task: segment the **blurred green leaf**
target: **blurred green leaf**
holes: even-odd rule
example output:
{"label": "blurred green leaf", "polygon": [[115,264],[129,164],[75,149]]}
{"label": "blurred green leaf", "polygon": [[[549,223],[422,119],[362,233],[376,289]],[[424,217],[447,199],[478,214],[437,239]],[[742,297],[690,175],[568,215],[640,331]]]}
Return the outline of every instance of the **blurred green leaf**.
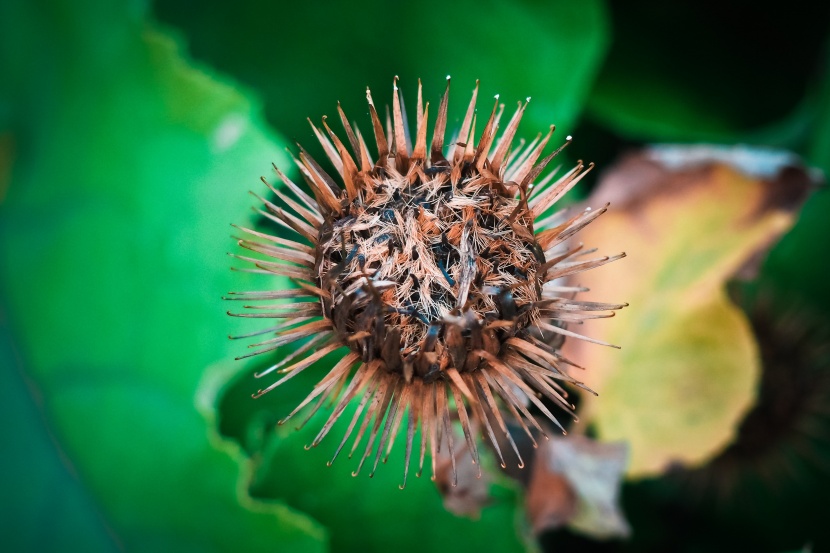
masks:
{"label": "blurred green leaf", "polygon": [[[130,13],[123,5],[66,3],[40,7],[24,2],[4,2],[0,16],[4,81],[0,94],[3,105],[11,105],[4,122],[12,129],[16,152],[11,177],[0,208],[0,281],[13,335],[25,369],[42,398],[42,419],[77,473],[80,505],[104,520],[79,512],[78,523],[91,525],[72,549],[98,550],[114,541],[131,551],[318,551],[324,549],[325,531],[311,519],[283,505],[254,503],[239,485],[238,449],[216,439],[194,402],[197,385],[206,365],[233,357],[224,335],[230,326],[219,297],[237,280],[227,269],[228,223],[247,219],[241,193],[274,161],[282,161],[278,143],[264,132],[255,107],[242,94],[185,64],[172,40],[147,27],[141,12]],[[18,510],[59,516],[60,510],[36,503],[45,497],[35,489],[19,496]],[[19,398],[15,416],[22,424],[37,427],[32,408]],[[37,22],[36,39],[20,26],[24,21]],[[115,538],[100,535],[101,525],[111,528]],[[16,479],[32,472],[20,465]],[[49,532],[53,524],[49,521],[38,531]],[[38,542],[47,549],[61,544]]]}
{"label": "blurred green leaf", "polygon": [[330,367],[335,353],[281,387],[253,401],[250,396],[263,384],[252,373],[271,364],[256,360],[241,372],[237,366],[219,362],[209,369],[200,388],[200,404],[212,408],[217,404],[218,426],[223,435],[238,442],[250,457],[246,485],[253,497],[278,500],[311,516],[326,527],[333,551],[386,551],[393,540],[400,551],[449,550],[474,553],[490,547],[498,551],[521,551],[530,548],[532,542],[519,495],[513,487],[498,483],[492,486],[493,502],[484,508],[480,519],[472,520],[453,515],[444,508],[442,498],[431,479],[431,461],[427,453],[423,477],[415,477],[418,452],[414,452],[406,489],[398,489],[403,479],[404,439],[400,435],[387,464],[380,463],[374,476],[370,478],[372,456],[357,477],[351,477],[357,463],[348,457],[351,440],[332,467],[327,466],[351,418],[349,411],[337,423],[329,436],[316,448],[307,451],[304,446],[311,442],[331,410],[324,408],[299,431],[295,429],[303,419],[302,413],[290,424],[277,427],[276,422],[291,411]]}
{"label": "blurred green leaf", "polygon": [[830,40],[824,46],[825,57],[821,73],[821,80],[816,96],[821,100],[811,118],[810,133],[806,148],[806,160],[823,172],[823,185],[807,202],[796,225],[770,253],[764,267],[764,274],[770,277],[781,291],[792,296],[794,301],[808,302],[815,310],[830,314],[830,288],[826,284],[826,276],[830,270],[830,245],[826,238],[830,233],[830,191],[827,186],[830,175]]}
{"label": "blurred green leaf", "polygon": [[424,0],[416,4],[372,0],[358,4],[332,1],[291,3],[290,9],[279,3],[207,1],[195,11],[191,2],[180,0],[160,0],[154,5],[157,17],[186,31],[194,55],[229,73],[255,89],[263,96],[269,121],[288,136],[308,145],[315,141],[305,117],[318,121],[323,114],[335,115],[336,101],[341,101],[347,114],[368,130],[364,89],[369,85],[379,106],[391,102],[392,78],[397,74],[413,117],[418,78],[423,79],[424,97],[436,108],[448,73],[453,79],[448,130],[452,134],[454,120],[462,118],[476,79],[481,79],[480,109],[490,111],[490,97],[499,92],[509,114],[519,100],[532,96],[531,109],[526,113],[520,135],[531,138],[555,123],[562,138],[572,131],[606,50],[608,32],[604,4],[601,0],[540,2],[531,0],[517,2]]}
{"label": "blurred green leaf", "polygon": [[[671,82],[655,71],[644,74],[630,73],[621,68],[617,68],[617,74],[610,72],[603,73],[588,103],[590,116],[600,121],[606,126],[623,135],[636,139],[666,141],[679,140],[729,142],[738,132],[734,125],[713,111],[707,111],[704,101],[695,97],[694,92],[680,84]],[[644,95],[643,90],[649,91]]]}
{"label": "blurred green leaf", "polygon": [[0,506],[0,533],[4,549],[15,551],[47,551],[70,550],[80,547],[87,552],[118,552],[117,544],[95,502],[84,488],[54,442],[38,405],[37,398],[23,378],[21,362],[13,346],[4,313],[0,313],[0,418],[4,423],[0,428],[0,443],[4,444],[3,469],[0,473],[0,486],[4,496]]}
{"label": "blurred green leaf", "polygon": [[[303,446],[310,444],[331,411],[323,409],[299,431],[295,429],[304,418],[300,416],[284,426],[275,427],[274,420],[286,415],[294,405],[287,399],[270,417],[264,409],[256,412],[248,422],[248,434],[256,436],[257,449],[251,453],[249,486],[253,497],[276,498],[312,516],[327,527],[333,551],[386,552],[392,547],[399,552],[450,551],[456,553],[490,551],[524,551],[532,548],[532,540],[516,489],[500,482],[491,487],[492,502],[482,510],[480,519],[473,520],[451,514],[443,507],[442,498],[431,479],[431,461],[427,453],[423,476],[417,479],[417,451],[413,450],[413,459],[405,489],[398,489],[403,480],[404,438],[400,435],[387,463],[380,462],[374,476],[370,477],[374,456],[370,457],[359,475],[351,477],[358,460],[347,457],[353,440],[349,441],[335,463],[327,467],[351,417],[352,406],[318,447],[307,450]],[[251,389],[254,384],[249,374],[242,375],[226,389],[231,372],[226,365],[218,364],[208,373],[202,389],[202,399],[206,404],[228,393],[236,393],[236,387]],[[284,386],[289,392],[307,393],[309,386],[292,381]],[[325,371],[323,366],[313,369],[317,380]],[[281,388],[261,398],[281,396]],[[239,405],[244,409],[251,409],[250,394],[247,405]],[[233,408],[234,404],[224,404],[223,412]],[[416,448],[420,438],[415,436]]]}
{"label": "blurred green leaf", "polygon": [[811,163],[822,168],[825,172],[830,172],[830,102],[826,101],[830,98],[830,40],[826,40],[824,47],[824,63],[821,69],[821,82],[818,88],[817,97],[824,100],[818,106],[818,111],[814,120],[814,130],[808,147],[807,156]]}
{"label": "blurred green leaf", "polygon": [[814,111],[825,101],[810,91],[825,38],[830,7],[805,0],[797,0],[785,10],[748,9],[738,4],[723,4],[702,9],[698,2],[682,0],[667,10],[652,1],[610,4],[614,24],[612,45],[588,103],[588,115],[621,136],[648,141],[747,143],[793,148],[800,146],[808,131]]}

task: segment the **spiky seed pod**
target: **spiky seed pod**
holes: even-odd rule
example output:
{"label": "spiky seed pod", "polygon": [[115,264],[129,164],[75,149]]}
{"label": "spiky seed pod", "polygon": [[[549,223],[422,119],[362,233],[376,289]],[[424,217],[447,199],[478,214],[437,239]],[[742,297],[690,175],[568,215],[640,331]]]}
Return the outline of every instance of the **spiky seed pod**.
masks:
{"label": "spiky seed pod", "polygon": [[508,415],[534,440],[530,427],[542,430],[529,408],[531,403],[554,423],[559,424],[540,396],[545,396],[568,411],[573,409],[562,382],[585,388],[561,368],[569,363],[550,342],[555,335],[581,337],[564,328],[565,323],[611,315],[624,305],[573,300],[580,289],[558,285],[558,279],[608,263],[624,255],[581,259],[582,245],[571,246],[568,239],[608,208],[582,212],[568,219],[556,215],[539,218],[591,169],[581,163],[554,182],[552,174],[533,185],[545,167],[566,144],[539,161],[555,127],[526,146],[511,146],[527,103],[521,103],[500,137],[496,138],[503,109],[497,99],[478,142],[474,143],[477,84],[456,140],[444,149],[450,79],[440,102],[431,144],[427,146],[428,103],[424,106],[419,82],[415,141],[413,147],[396,78],[390,117],[382,124],[368,89],[367,95],[377,154],[374,161],[362,135],[337,106],[350,150],[322,118],[323,129],[310,125],[340,178],[334,179],[301,147],[297,164],[314,199],[275,167],[284,189],[263,182],[294,213],[260,197],[266,209],[259,212],[306,243],[242,228],[253,237],[238,244],[273,260],[236,256],[257,266],[254,271],[289,277],[299,285],[298,289],[236,293],[230,297],[253,302],[288,299],[289,303],[245,306],[250,310],[232,316],[283,319],[282,323],[254,334],[275,336],[250,346],[260,348],[247,356],[270,352],[283,345],[306,339],[291,355],[256,375],[284,374],[253,397],[269,392],[342,347],[344,355],[281,424],[314,401],[309,418],[329,399],[335,407],[311,445],[318,445],[353,400],[358,404],[334,458],[357,427],[352,454],[369,432],[355,475],[374,451],[373,474],[385,448],[387,457],[406,416],[405,484],[418,425],[420,432],[418,476],[422,471],[427,447],[434,461],[443,439],[453,449],[451,425],[457,418],[475,462],[479,463],[477,428],[487,435],[504,466],[497,433],[505,435],[523,465],[504,419]]}

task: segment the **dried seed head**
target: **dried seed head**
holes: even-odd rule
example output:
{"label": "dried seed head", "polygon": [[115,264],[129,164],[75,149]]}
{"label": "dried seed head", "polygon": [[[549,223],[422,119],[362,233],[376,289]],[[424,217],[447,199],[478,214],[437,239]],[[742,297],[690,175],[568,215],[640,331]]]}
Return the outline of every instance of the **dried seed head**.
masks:
{"label": "dried seed head", "polygon": [[319,444],[353,399],[358,406],[336,455],[357,426],[352,454],[369,431],[357,471],[375,450],[374,467],[385,449],[387,456],[407,412],[405,481],[417,425],[421,427],[419,475],[428,444],[434,459],[443,437],[452,452],[452,423],[457,420],[477,464],[476,429],[484,430],[504,466],[497,433],[505,435],[522,464],[503,416],[514,418],[533,440],[529,425],[541,430],[529,408],[531,404],[558,425],[541,396],[571,411],[562,382],[584,387],[561,368],[567,362],[553,345],[553,337],[582,337],[564,328],[567,323],[609,315],[625,305],[574,301],[575,288],[558,285],[558,279],[610,262],[623,255],[582,259],[582,245],[569,245],[570,237],[606,210],[586,211],[569,218],[546,212],[592,168],[581,163],[554,182],[552,174],[533,185],[550,160],[569,142],[539,161],[553,131],[514,148],[513,140],[527,103],[522,102],[497,139],[503,108],[496,102],[475,143],[477,85],[455,142],[445,152],[444,143],[450,80],[438,108],[432,142],[427,148],[428,103],[424,107],[419,83],[416,132],[412,143],[399,90],[394,86],[391,119],[382,124],[368,89],[367,96],[378,156],[374,162],[362,135],[337,107],[351,152],[323,119],[322,128],[311,125],[340,178],[337,182],[301,147],[297,163],[314,199],[276,169],[286,188],[268,187],[293,213],[265,199],[263,214],[307,243],[243,229],[253,237],[239,244],[272,260],[242,257],[264,272],[294,278],[300,289],[237,293],[232,297],[252,301],[293,300],[288,304],[254,305],[236,316],[284,319],[283,323],[255,334],[274,333],[274,337],[253,345],[260,354],[297,340],[307,341],[289,356],[257,376],[279,372],[285,375],[255,395],[266,393],[341,347],[346,353],[286,420],[316,399],[312,414],[329,398],[336,406],[311,446]]}

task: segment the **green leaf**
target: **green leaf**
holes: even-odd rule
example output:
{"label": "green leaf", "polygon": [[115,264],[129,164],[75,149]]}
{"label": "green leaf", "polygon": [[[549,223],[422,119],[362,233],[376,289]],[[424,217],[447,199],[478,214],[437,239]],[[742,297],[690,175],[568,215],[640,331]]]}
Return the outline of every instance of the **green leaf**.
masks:
{"label": "green leaf", "polygon": [[[830,246],[824,237],[830,236],[830,219],[826,216],[830,209],[830,190],[826,187],[830,169],[830,104],[827,100],[830,96],[830,55],[826,55],[816,96],[822,100],[816,112],[811,114],[810,138],[806,148],[806,160],[823,172],[824,185],[807,202],[796,225],[771,252],[764,268],[765,275],[769,275],[778,288],[810,304],[814,310],[830,313],[830,288],[826,284],[826,276],[830,270]],[[830,39],[825,44],[824,53],[830,54]]]}
{"label": "green leaf", "polygon": [[[39,8],[24,2],[6,2],[0,14],[0,34],[4,53],[2,74],[9,76],[0,93],[16,151],[11,176],[0,206],[0,288],[24,369],[42,398],[41,431],[53,436],[77,475],[77,485],[62,475],[64,486],[76,486],[81,539],[73,549],[100,550],[116,542],[131,551],[318,551],[324,549],[325,532],[316,522],[280,503],[253,503],[239,484],[239,449],[214,437],[211,413],[200,413],[194,404],[197,385],[206,365],[233,357],[225,335],[229,324],[219,297],[238,281],[227,269],[228,223],[247,219],[244,191],[269,169],[270,161],[283,162],[279,143],[267,134],[253,104],[230,86],[188,66],[170,39],[148,27],[140,13],[131,13],[122,6],[74,2]],[[61,511],[35,493],[17,496],[20,513],[30,513],[49,527]],[[31,404],[19,396],[13,409],[23,424],[38,428]],[[21,479],[36,469],[3,463]],[[39,24],[34,35],[19,28],[26,21]],[[44,469],[61,474],[55,462]],[[100,533],[104,525],[113,536]]]}
{"label": "green leaf", "polygon": [[[705,10],[693,2],[677,3],[669,10],[656,10],[648,3],[610,4],[614,26],[613,46],[598,78],[588,103],[587,115],[621,136],[635,140],[734,143],[746,143],[793,148],[800,147],[816,111],[827,101],[819,95],[807,94],[821,56],[821,46],[826,39],[827,10],[805,0],[798,0],[787,9],[778,11],[742,9],[730,5]],[[783,56],[779,43],[763,39],[769,36],[786,37],[787,49]]]}
{"label": "green leaf", "polygon": [[[354,438],[348,442],[335,462],[327,467],[351,417],[353,404],[320,446],[306,450],[304,446],[312,441],[330,413],[325,407],[300,430],[295,429],[304,418],[300,416],[283,426],[276,426],[275,421],[290,412],[294,405],[281,392],[306,394],[309,383],[299,383],[300,377],[262,398],[277,398],[271,406],[261,406],[259,400],[241,404],[224,404],[223,413],[236,406],[252,411],[248,424],[248,445],[252,448],[249,488],[253,497],[276,498],[311,515],[328,528],[332,551],[388,551],[393,543],[394,550],[402,553],[445,550],[458,553],[488,551],[524,551],[532,548],[532,541],[515,486],[499,481],[491,487],[491,502],[482,510],[480,518],[470,519],[453,515],[443,507],[442,498],[431,479],[431,462],[428,452],[422,477],[416,478],[419,436],[415,437],[412,466],[404,490],[398,489],[403,480],[404,438],[400,435],[386,464],[381,460],[374,475],[370,478],[374,456],[370,456],[357,477],[351,474],[357,467],[357,459],[348,456]],[[201,402],[208,405],[227,394],[238,394],[240,389],[250,389],[256,385],[249,374],[242,374],[229,383],[231,369],[218,363],[207,374],[202,390]],[[325,371],[322,366],[312,369],[317,380]]]}
{"label": "green leaf", "polygon": [[95,501],[91,498],[54,442],[38,405],[34,392],[24,379],[19,357],[13,346],[5,317],[2,313],[0,333],[0,419],[7,422],[0,427],[0,440],[4,445],[3,469],[0,473],[0,487],[4,492],[4,499],[0,507],[0,533],[3,537],[3,547],[15,551],[52,551],[79,548],[89,552],[115,552],[118,548]]}
{"label": "green leaf", "polygon": [[423,81],[425,98],[436,109],[448,74],[453,77],[448,134],[459,125],[476,80],[481,79],[480,110],[489,113],[491,97],[498,92],[508,114],[529,95],[533,98],[519,134],[529,139],[556,123],[560,142],[572,131],[609,44],[606,13],[603,1],[503,2],[467,0],[447,3],[436,0],[425,0],[416,5],[378,0],[359,3],[328,2],[324,5],[308,2],[291,3],[290,9],[279,3],[209,1],[195,14],[190,3],[179,0],[160,0],[154,7],[161,20],[179,26],[189,37],[194,55],[229,73],[263,94],[268,119],[287,135],[307,145],[315,140],[304,117],[311,117],[316,123],[323,114],[336,117],[335,102],[339,100],[350,118],[357,119],[368,133],[364,88],[370,86],[379,107],[391,102],[392,77],[398,74],[413,121],[417,78]]}

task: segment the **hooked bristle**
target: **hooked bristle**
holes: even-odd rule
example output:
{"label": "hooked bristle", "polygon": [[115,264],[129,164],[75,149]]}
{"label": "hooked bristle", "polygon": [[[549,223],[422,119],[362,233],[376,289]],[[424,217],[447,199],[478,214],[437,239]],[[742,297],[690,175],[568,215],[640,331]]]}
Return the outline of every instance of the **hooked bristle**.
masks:
{"label": "hooked bristle", "polygon": [[[335,351],[345,352],[305,400],[281,422],[285,422],[317,399],[306,421],[328,400],[335,406],[311,446],[319,444],[354,400],[358,404],[335,458],[357,427],[350,455],[359,454],[357,474],[374,451],[369,474],[374,474],[384,447],[388,456],[407,412],[405,482],[417,426],[421,431],[418,476],[428,447],[434,463],[443,439],[453,452],[452,425],[460,425],[474,462],[478,463],[477,436],[486,436],[504,466],[500,443],[502,434],[519,456],[506,419],[517,422],[533,440],[530,427],[541,430],[529,404],[562,428],[542,397],[568,412],[574,409],[562,384],[586,388],[563,369],[569,362],[560,355],[555,340],[566,337],[598,342],[566,329],[567,323],[608,316],[625,305],[574,300],[578,288],[558,286],[556,280],[611,262],[621,255],[579,259],[587,252],[569,242],[572,236],[606,210],[586,211],[568,219],[546,215],[552,206],[591,170],[580,164],[555,181],[534,182],[561,147],[538,162],[554,130],[527,145],[512,146],[529,99],[520,104],[497,141],[496,137],[503,108],[498,95],[480,137],[475,141],[477,81],[457,138],[444,153],[450,78],[440,101],[428,156],[426,151],[429,102],[424,103],[419,80],[415,144],[411,140],[397,76],[385,127],[381,122],[368,88],[367,97],[378,157],[373,165],[359,129],[337,108],[347,139],[344,144],[323,118],[323,129],[311,126],[338,175],[339,184],[302,147],[296,163],[314,199],[277,169],[285,188],[268,187],[287,208],[262,198],[263,214],[293,236],[291,240],[243,228],[252,238],[238,242],[263,258],[236,256],[264,273],[289,277],[300,286],[289,294],[276,291],[242,292],[230,298],[251,301],[237,317],[282,319],[284,323],[249,336],[274,335],[258,342],[252,355],[269,353],[289,343],[304,342],[292,354],[256,375],[283,375],[255,395],[267,393]],[[255,302],[285,298],[294,303],[260,305]]]}

